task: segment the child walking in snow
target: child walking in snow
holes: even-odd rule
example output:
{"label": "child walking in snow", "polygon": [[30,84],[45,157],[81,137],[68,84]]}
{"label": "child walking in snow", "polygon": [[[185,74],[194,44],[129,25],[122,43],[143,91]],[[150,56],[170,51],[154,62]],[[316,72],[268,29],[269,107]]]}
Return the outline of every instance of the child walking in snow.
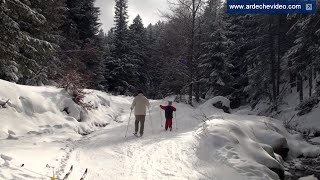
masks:
{"label": "child walking in snow", "polygon": [[171,132],[172,130],[172,123],[173,115],[173,111],[176,111],[176,108],[172,106],[172,101],[169,101],[168,104],[168,106],[164,106],[160,105],[160,108],[164,110],[165,110],[165,119],[166,117],[165,130],[167,130],[169,126]]}

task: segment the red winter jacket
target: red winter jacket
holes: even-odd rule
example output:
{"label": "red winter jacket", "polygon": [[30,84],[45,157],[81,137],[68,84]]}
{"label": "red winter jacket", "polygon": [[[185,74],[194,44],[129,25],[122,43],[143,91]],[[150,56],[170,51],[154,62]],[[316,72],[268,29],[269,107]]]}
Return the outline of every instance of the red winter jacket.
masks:
{"label": "red winter jacket", "polygon": [[165,110],[165,115],[166,119],[172,119],[173,117],[173,111],[176,111],[176,108],[172,106],[164,106],[160,105],[161,109]]}

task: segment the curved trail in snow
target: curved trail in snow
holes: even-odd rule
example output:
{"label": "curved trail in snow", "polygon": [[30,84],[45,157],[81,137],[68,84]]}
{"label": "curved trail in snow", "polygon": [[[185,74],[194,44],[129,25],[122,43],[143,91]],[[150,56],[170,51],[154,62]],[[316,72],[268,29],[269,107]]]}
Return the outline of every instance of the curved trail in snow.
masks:
{"label": "curved trail in snow", "polygon": [[[213,164],[207,165],[199,162],[196,151],[198,141],[194,131],[202,121],[194,118],[195,114],[194,109],[188,105],[182,104],[173,104],[177,109],[178,129],[176,129],[176,123],[174,119],[172,132],[166,131],[161,127],[160,110],[159,105],[166,103],[159,101],[151,101],[151,112],[152,122],[150,122],[150,118],[148,114],[146,118],[144,136],[140,138],[133,136],[134,126],[134,116],[131,117],[128,133],[128,137],[125,138],[125,133],[128,122],[130,111],[130,102],[121,105],[124,110],[121,116],[122,123],[107,126],[103,129],[89,135],[76,143],[68,161],[65,171],[72,165],[75,167],[69,179],[78,180],[84,170],[88,168],[87,180],[121,180],[128,179],[132,180],[139,179],[168,179],[172,180],[177,179],[216,179],[215,176],[216,171]],[[165,116],[163,110],[161,115]],[[216,163],[217,167],[222,165]],[[231,172],[234,170],[227,170]],[[224,168],[231,169],[229,167]]]}
{"label": "curved trail in snow", "polygon": [[[178,107],[177,117],[181,126],[176,129],[174,121],[173,132],[165,131],[161,125],[160,112],[159,105],[162,103],[154,100],[151,104],[151,112],[152,122],[151,124],[149,115],[147,115],[145,125],[145,132],[143,137],[137,138],[132,135],[134,127],[134,118],[133,114],[129,125],[128,136],[124,138],[127,123],[129,118],[130,108],[130,102],[123,107],[124,111],[120,119],[124,122],[114,126],[108,126],[104,129],[93,133],[84,138],[77,143],[66,167],[67,169],[72,163],[74,166],[74,172],[71,174],[70,179],[77,179],[85,168],[89,168],[87,179],[162,179],[166,178],[175,179],[194,179],[200,174],[193,170],[193,166],[190,161],[194,155],[188,154],[189,143],[183,142],[189,139],[193,140],[192,130],[199,122],[193,124],[182,122],[186,116],[191,116],[192,108],[187,105],[182,105],[174,104]],[[190,114],[184,113],[188,111]],[[187,130],[186,126],[190,127]]]}

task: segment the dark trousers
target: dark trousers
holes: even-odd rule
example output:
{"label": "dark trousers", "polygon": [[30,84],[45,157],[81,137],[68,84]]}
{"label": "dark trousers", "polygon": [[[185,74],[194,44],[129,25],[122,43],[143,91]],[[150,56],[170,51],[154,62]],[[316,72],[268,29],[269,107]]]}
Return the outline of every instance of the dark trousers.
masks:
{"label": "dark trousers", "polygon": [[144,131],[144,124],[146,115],[135,115],[136,120],[135,121],[135,133],[137,133],[139,129],[139,121],[140,123],[140,135],[142,135]]}
{"label": "dark trousers", "polygon": [[169,126],[170,130],[173,128],[172,127],[172,119],[166,119],[165,129],[167,130]]}

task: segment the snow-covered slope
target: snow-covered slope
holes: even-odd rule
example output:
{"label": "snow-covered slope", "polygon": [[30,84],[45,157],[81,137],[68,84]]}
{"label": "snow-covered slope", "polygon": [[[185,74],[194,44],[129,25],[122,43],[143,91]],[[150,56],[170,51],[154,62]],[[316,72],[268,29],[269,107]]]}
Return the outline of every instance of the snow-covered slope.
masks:
{"label": "snow-covered slope", "polygon": [[[72,98],[68,95],[64,89],[60,89],[53,87],[42,87],[22,86],[0,80],[0,101],[5,101],[9,100],[5,108],[0,109],[1,124],[0,129],[0,139],[4,139],[8,137],[9,134],[14,134],[17,136],[22,136],[26,134],[32,134],[37,135],[45,133],[52,133],[55,131],[71,131],[81,134],[85,134],[95,130],[97,126],[102,126],[112,122],[121,111],[119,107],[110,107],[110,101],[117,102],[119,98],[110,96],[104,93],[98,92],[99,91],[87,90],[89,94],[86,98],[86,102],[91,102],[96,109],[88,112],[73,102]],[[121,101],[122,101],[127,98],[122,98]]]}
{"label": "snow-covered slope", "polygon": [[[280,106],[281,113],[276,116],[278,118],[286,122],[291,129],[294,129],[307,135],[314,136],[317,132],[319,137],[320,134],[320,123],[319,119],[320,115],[320,109],[319,105],[316,105],[311,112],[301,116],[297,115],[299,111],[297,108],[300,103],[299,100],[299,92],[296,91],[296,88],[292,88],[290,93],[283,99],[285,103]],[[308,90],[309,92],[309,87],[308,83],[304,83],[304,100],[307,100],[309,97]]]}
{"label": "snow-covered slope", "polygon": [[[3,100],[10,99],[8,108],[0,109],[0,129],[4,137],[0,142],[0,179],[48,179],[52,173],[52,169],[46,167],[47,164],[54,167],[55,175],[61,178],[73,164],[74,169],[69,179],[75,180],[80,178],[84,170],[88,167],[88,174],[86,179],[95,180],[118,179],[224,179],[280,179],[274,171],[283,169],[281,157],[274,153],[274,149],[289,146],[289,155],[298,155],[302,154],[315,155],[320,150],[302,141],[299,136],[293,136],[289,134],[278,120],[263,117],[226,114],[212,106],[211,100],[195,109],[185,104],[173,103],[177,110],[173,131],[166,132],[162,126],[164,113],[160,110],[159,105],[165,105],[167,101],[151,101],[150,116],[146,116],[145,131],[143,138],[137,138],[132,135],[134,124],[134,117],[130,115],[130,108],[132,97],[117,97],[93,90],[86,100],[91,102],[97,108],[93,111],[85,112],[73,102],[64,90],[51,87],[33,87],[16,85],[0,80],[0,96]],[[95,125],[109,123],[106,127],[98,129]],[[78,132],[90,132],[95,131],[86,136],[80,136]],[[128,123],[128,137],[124,138]],[[67,106],[70,114],[63,111]],[[11,133],[13,138],[6,139]],[[299,148],[303,145],[304,149]]]}
{"label": "snow-covered slope", "polygon": [[[315,105],[313,109],[308,113],[301,116],[298,115],[299,111],[297,108],[300,103],[299,98],[299,94],[296,87],[291,88],[289,84],[280,88],[285,89],[285,95],[282,101],[279,105],[278,112],[274,112],[270,113],[270,102],[262,100],[255,106],[253,110],[249,107],[244,107],[240,110],[238,110],[238,114],[258,114],[271,116],[283,121],[285,125],[292,129],[300,132],[306,135],[313,136],[320,136],[320,123],[319,119],[320,115],[320,108],[319,104]],[[309,82],[304,82],[304,101],[309,100]],[[313,83],[314,84],[320,80],[318,77]]]}

